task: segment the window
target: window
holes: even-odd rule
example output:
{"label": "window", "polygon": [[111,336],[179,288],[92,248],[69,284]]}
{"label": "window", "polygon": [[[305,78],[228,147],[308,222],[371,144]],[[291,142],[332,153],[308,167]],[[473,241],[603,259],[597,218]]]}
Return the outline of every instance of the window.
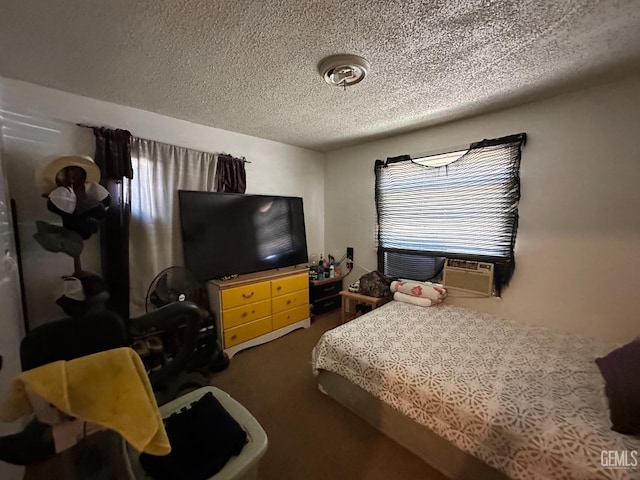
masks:
{"label": "window", "polygon": [[516,236],[520,193],[519,171],[522,147],[526,141],[526,133],[474,143],[467,150],[418,158],[404,156],[375,161],[376,188],[378,268],[389,276],[425,280],[438,275],[445,257],[470,259],[495,263],[495,280],[497,292],[509,281],[515,266],[513,251]]}

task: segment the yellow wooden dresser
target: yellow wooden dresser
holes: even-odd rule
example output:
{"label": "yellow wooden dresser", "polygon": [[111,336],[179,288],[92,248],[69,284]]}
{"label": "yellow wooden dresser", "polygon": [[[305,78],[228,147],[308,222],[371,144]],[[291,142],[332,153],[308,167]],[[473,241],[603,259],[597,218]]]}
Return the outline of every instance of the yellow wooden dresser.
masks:
{"label": "yellow wooden dresser", "polygon": [[224,350],[230,358],[240,350],[273,340],[298,328],[308,328],[310,324],[309,305],[308,272],[307,268],[297,268],[292,270],[264,272],[242,276],[229,280],[211,280],[207,285],[210,307],[215,316],[219,334]]}

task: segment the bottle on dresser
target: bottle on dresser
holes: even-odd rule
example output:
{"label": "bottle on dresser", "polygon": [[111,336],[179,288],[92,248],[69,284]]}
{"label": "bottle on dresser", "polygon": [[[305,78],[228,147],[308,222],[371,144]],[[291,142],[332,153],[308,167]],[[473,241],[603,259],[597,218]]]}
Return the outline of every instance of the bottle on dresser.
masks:
{"label": "bottle on dresser", "polygon": [[310,257],[309,279],[312,280],[318,280],[318,260],[317,256],[314,252]]}
{"label": "bottle on dresser", "polygon": [[325,273],[324,264],[323,254],[321,252],[320,257],[318,264],[318,273],[317,277],[319,281],[325,278],[324,273]]}

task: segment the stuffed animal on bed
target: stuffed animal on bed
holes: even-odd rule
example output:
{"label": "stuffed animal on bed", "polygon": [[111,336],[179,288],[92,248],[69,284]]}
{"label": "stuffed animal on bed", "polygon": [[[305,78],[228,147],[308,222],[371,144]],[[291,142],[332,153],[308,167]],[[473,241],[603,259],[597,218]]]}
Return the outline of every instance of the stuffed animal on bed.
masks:
{"label": "stuffed animal on bed", "polygon": [[390,288],[394,295],[394,300],[410,303],[421,306],[429,306],[441,303],[447,297],[447,292],[443,285],[429,282],[420,282],[408,280],[398,280],[392,282]]}

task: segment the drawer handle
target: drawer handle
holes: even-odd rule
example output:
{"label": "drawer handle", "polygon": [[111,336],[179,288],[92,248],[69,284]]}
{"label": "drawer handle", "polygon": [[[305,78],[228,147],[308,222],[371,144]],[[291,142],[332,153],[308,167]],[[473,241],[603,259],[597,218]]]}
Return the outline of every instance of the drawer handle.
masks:
{"label": "drawer handle", "polygon": [[241,316],[244,317],[245,317],[249,314],[247,312],[243,312]]}
{"label": "drawer handle", "polygon": [[289,300],[285,303],[289,304],[293,301]]}
{"label": "drawer handle", "polygon": [[256,292],[250,292],[252,293],[248,294],[243,293],[242,296],[242,297],[248,299],[246,298],[251,298],[254,294]]}
{"label": "drawer handle", "polygon": [[232,335],[231,340],[235,340],[237,338],[237,334],[233,334],[235,335]]}
{"label": "drawer handle", "polygon": [[325,287],[324,289],[323,287],[323,292],[328,292],[334,290],[334,287]]}
{"label": "drawer handle", "polygon": [[280,284],[277,288],[277,290],[281,290],[282,288],[282,287]]}

